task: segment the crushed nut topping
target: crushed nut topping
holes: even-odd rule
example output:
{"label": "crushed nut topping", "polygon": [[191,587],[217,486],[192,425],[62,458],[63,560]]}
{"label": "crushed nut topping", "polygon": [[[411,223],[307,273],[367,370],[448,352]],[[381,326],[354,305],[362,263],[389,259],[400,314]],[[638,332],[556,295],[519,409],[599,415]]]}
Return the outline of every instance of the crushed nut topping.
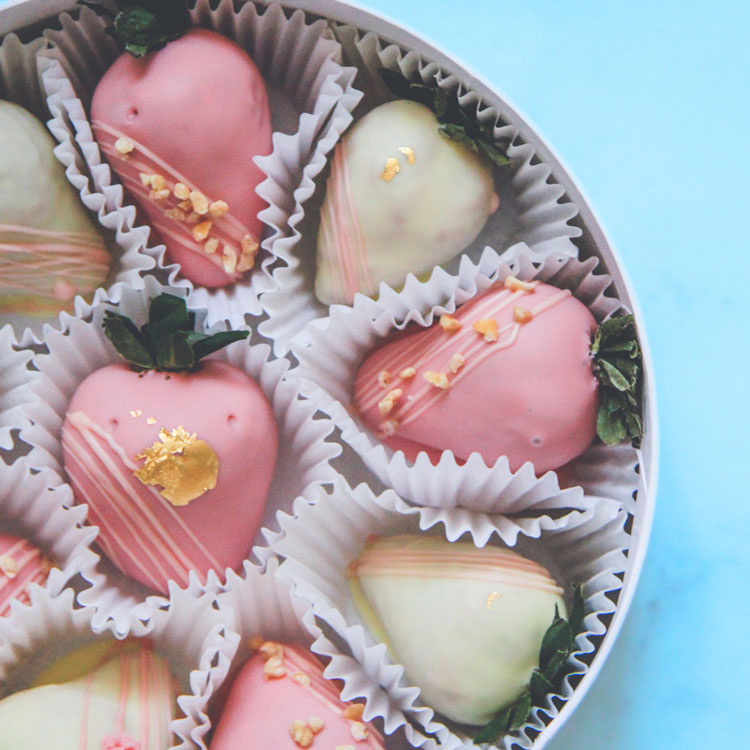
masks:
{"label": "crushed nut topping", "polygon": [[195,190],[190,192],[189,197],[194,211],[202,216],[208,213],[209,207],[208,198],[199,191]]}
{"label": "crushed nut topping", "polygon": [[179,207],[184,210],[190,212],[192,212],[192,202],[188,199],[182,199],[178,204]]}
{"label": "crushed nut topping", "polygon": [[447,332],[451,333],[456,331],[460,329],[462,325],[460,321],[456,318],[450,315],[446,314],[442,314],[440,317],[440,327]]}
{"label": "crushed nut topping", "polygon": [[393,435],[398,427],[399,424],[397,420],[393,419],[386,419],[380,426],[380,430],[383,436],[387,437]]}
{"label": "crushed nut topping", "polygon": [[174,194],[177,199],[184,201],[190,198],[190,190],[187,185],[181,182],[177,182],[174,187]]}
{"label": "crushed nut topping", "polygon": [[212,222],[210,220],[206,220],[199,223],[194,226],[192,232],[193,238],[197,241],[202,241],[207,238],[212,226]]}
{"label": "crushed nut topping", "polygon": [[150,174],[139,172],[139,177],[143,186],[146,187],[151,187],[151,180],[152,176]]}
{"label": "crushed nut topping", "polygon": [[529,310],[523,307],[519,306],[514,306],[513,313],[515,321],[519,323],[526,323],[530,321],[533,317],[533,313]]}
{"label": "crushed nut topping", "polygon": [[307,719],[307,724],[314,734],[318,734],[325,727],[325,723],[322,717],[316,715],[312,715]]}
{"label": "crushed nut topping", "polygon": [[407,156],[408,163],[412,166],[415,162],[415,154],[413,148],[406,146],[400,147],[397,150]]}
{"label": "crushed nut topping", "polygon": [[0,555],[0,572],[8,578],[11,579],[15,578],[18,572],[18,566],[16,560],[11,556],[7,554]]}
{"label": "crushed nut topping", "polygon": [[533,292],[539,282],[538,281],[526,282],[520,280],[513,276],[507,276],[504,282],[504,287],[512,291],[516,291]]}
{"label": "crushed nut topping", "polygon": [[213,254],[217,251],[219,244],[218,239],[214,238],[209,238],[204,245],[204,251],[208,254]]}
{"label": "crushed nut topping", "polygon": [[299,684],[305,686],[309,686],[311,681],[309,676],[302,672],[296,672],[293,676],[293,680]]}
{"label": "crushed nut topping", "polygon": [[291,722],[289,732],[294,742],[300,747],[305,748],[309,748],[313,743],[314,736],[312,731],[303,719],[296,719]]}
{"label": "crushed nut topping", "polygon": [[199,222],[203,218],[199,214],[192,210],[187,216],[185,220],[187,224],[195,224]]}
{"label": "crushed nut topping", "polygon": [[465,359],[463,355],[459,353],[455,353],[451,358],[449,362],[449,368],[453,374],[457,373],[465,363]]}
{"label": "crushed nut topping", "polygon": [[367,739],[368,735],[368,728],[366,724],[362,722],[353,722],[350,727],[350,731],[353,738],[358,742]]}
{"label": "crushed nut topping", "polygon": [[431,370],[423,375],[424,379],[435,387],[446,390],[450,388],[450,383],[445,373]]}
{"label": "crushed nut topping", "polygon": [[159,190],[163,190],[167,187],[167,183],[166,179],[163,175],[157,174],[153,174],[151,177],[151,185],[154,189]]}
{"label": "crushed nut topping", "polygon": [[265,663],[263,672],[265,680],[278,679],[284,677],[286,674],[286,669],[281,658],[275,656],[268,659]]}
{"label": "crushed nut topping", "polygon": [[222,253],[222,266],[224,271],[229,274],[234,273],[237,266],[237,256],[233,248],[228,245],[224,245]]}
{"label": "crushed nut topping", "polygon": [[495,342],[498,338],[498,325],[496,320],[492,318],[485,319],[481,319],[473,323],[473,329],[484,337],[484,340],[488,342]]}
{"label": "crushed nut topping", "polygon": [[114,145],[115,149],[121,156],[126,157],[134,151],[135,147],[134,143],[129,139],[125,137],[121,137],[116,140]]}
{"label": "crushed nut topping", "polygon": [[220,218],[229,212],[229,207],[227,203],[222,200],[212,202],[209,206],[209,211],[212,216],[216,218]]}
{"label": "crushed nut topping", "polygon": [[402,389],[396,388],[389,391],[386,395],[378,404],[378,411],[384,416],[392,411],[397,402],[399,401],[403,394]]}
{"label": "crushed nut topping", "polygon": [[149,199],[155,201],[162,201],[168,199],[170,196],[170,190],[166,189],[152,189],[149,194]]}
{"label": "crushed nut topping", "polygon": [[263,645],[266,641],[262,636],[254,636],[248,640],[248,645],[251,651],[258,651]]}
{"label": "crushed nut topping", "polygon": [[342,713],[343,717],[347,719],[357,720],[361,720],[363,714],[364,708],[364,704],[353,703],[346,706]]}
{"label": "crushed nut topping", "polygon": [[237,271],[242,272],[246,271],[250,269],[254,266],[255,260],[255,254],[249,254],[243,251],[240,257],[240,259],[237,265]]}
{"label": "crushed nut topping", "polygon": [[256,255],[259,248],[259,244],[249,233],[243,236],[241,242],[241,246],[242,252],[252,255]]}
{"label": "crushed nut topping", "polygon": [[284,650],[282,645],[273,641],[263,641],[257,648],[263,656],[263,658],[267,660],[273,657],[283,658]]}
{"label": "crushed nut topping", "polygon": [[186,219],[186,214],[182,209],[178,208],[170,208],[164,211],[166,217],[183,223]]}
{"label": "crushed nut topping", "polygon": [[388,157],[386,160],[385,169],[380,175],[381,179],[387,182],[391,182],[400,171],[400,166],[397,158],[393,157]]}
{"label": "crushed nut topping", "polygon": [[416,374],[416,369],[413,367],[404,368],[399,374],[399,377],[404,380],[413,378]]}
{"label": "crushed nut topping", "polygon": [[381,387],[384,388],[390,383],[391,377],[391,373],[387,370],[382,370],[378,376],[378,382]]}

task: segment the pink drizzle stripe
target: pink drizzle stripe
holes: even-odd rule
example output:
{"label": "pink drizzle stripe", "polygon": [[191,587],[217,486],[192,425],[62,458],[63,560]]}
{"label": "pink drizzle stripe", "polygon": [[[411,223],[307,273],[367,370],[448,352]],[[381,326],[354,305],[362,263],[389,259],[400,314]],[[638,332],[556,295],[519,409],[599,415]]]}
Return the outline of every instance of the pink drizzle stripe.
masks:
{"label": "pink drizzle stripe", "polygon": [[96,671],[92,671],[88,676],[85,683],[84,696],[81,714],[81,732],[79,742],[79,750],[87,750],[88,744],[88,739],[89,731],[88,722],[90,710],[91,692],[91,687]]}
{"label": "pink drizzle stripe", "polygon": [[[162,585],[169,577],[183,585],[187,584],[189,570],[200,572],[210,568],[221,570],[221,566],[181,518],[175,508],[153,487],[145,486],[131,474],[137,468],[111,436],[81,412],[75,412],[67,416],[67,423],[63,431],[63,443],[71,463],[69,471],[72,477],[80,476],[88,480],[107,501],[111,509],[116,511],[118,520],[126,527],[126,539],[109,528],[100,536],[99,542],[115,563],[121,566],[124,559],[133,564],[146,576]],[[77,482],[76,493],[80,493],[92,512],[92,523],[102,524],[97,512],[98,498],[87,496]],[[144,492],[167,517],[166,523],[162,522],[143,497]],[[154,570],[162,577],[154,579]],[[150,565],[141,563],[142,556]]]}
{"label": "pink drizzle stripe", "polygon": [[123,733],[125,729],[125,721],[128,698],[129,698],[130,678],[130,660],[120,657],[119,661],[121,670],[120,689],[120,695],[116,720],[117,733]]}
{"label": "pink drizzle stripe", "polygon": [[31,584],[36,583],[43,587],[49,574],[42,569],[42,554],[26,540],[21,539],[4,548],[0,545],[0,555],[8,555],[15,561],[17,569],[15,576],[11,578],[0,571],[0,616],[6,616],[10,611],[11,600],[15,599],[24,604],[30,604],[29,589]]}
{"label": "pink drizzle stripe", "polygon": [[[203,245],[192,237],[192,225],[164,216],[164,210],[178,207],[179,200],[172,194],[163,201],[156,202],[149,198],[150,188],[143,185],[139,173],[163,175],[171,186],[178,182],[185,184],[191,191],[200,189],[143,145],[100,121],[93,121],[92,126],[95,136],[103,152],[110,161],[116,163],[118,175],[131,194],[143,205],[150,206],[161,213],[150,217],[150,221],[162,235],[165,242],[174,243],[208,258],[224,271],[221,252],[210,254],[204,252]],[[210,220],[212,224],[210,236],[220,241],[220,247],[227,244],[239,253],[243,236],[253,234],[230,212],[219,218],[215,218],[207,214],[200,220]],[[125,160],[113,145],[120,137],[125,137],[134,144],[135,149]],[[241,276],[241,271],[227,274],[235,279]],[[206,196],[210,203],[221,198]]]}
{"label": "pink drizzle stripe", "polygon": [[[449,370],[448,364],[453,353],[462,353],[466,362],[455,376],[451,377],[451,388],[455,387],[489,357],[509,348],[515,343],[524,324],[513,322],[499,328],[497,342],[488,342],[472,328],[473,321],[495,315],[515,302],[525,292],[504,290],[489,299],[485,298],[487,293],[478,298],[481,304],[467,308],[463,307],[454,316],[462,322],[462,328],[454,333],[447,333],[437,324],[401,352],[393,363],[388,363],[387,369],[394,374],[411,365],[419,372],[415,377],[419,378],[426,362],[437,356],[445,357],[445,371]],[[417,390],[409,394],[409,399],[399,403],[394,415],[400,428],[414,422],[434,405],[446,393],[423,380]],[[357,397],[359,411],[367,411],[376,407],[383,394],[383,389],[379,388],[374,366],[370,364],[358,377],[365,385]],[[536,318],[572,294],[569,290],[561,290],[529,310]]]}
{"label": "pink drizzle stripe", "polygon": [[[322,213],[321,228],[324,234],[326,255],[331,272],[332,291],[335,298],[351,301],[355,293],[364,289],[373,290],[373,283],[368,263],[364,237],[353,199],[347,161],[346,145],[342,142],[336,148],[333,159],[326,201],[326,210]],[[335,282],[338,278],[338,289]]]}

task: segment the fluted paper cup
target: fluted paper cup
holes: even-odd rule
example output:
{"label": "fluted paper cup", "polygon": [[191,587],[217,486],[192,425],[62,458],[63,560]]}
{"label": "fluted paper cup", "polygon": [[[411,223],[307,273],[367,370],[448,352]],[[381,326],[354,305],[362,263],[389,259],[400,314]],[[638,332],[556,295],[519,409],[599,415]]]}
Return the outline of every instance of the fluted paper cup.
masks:
{"label": "fluted paper cup", "polygon": [[[93,371],[121,359],[104,335],[101,324],[106,309],[113,309],[142,324],[147,319],[149,300],[166,290],[184,296],[185,290],[168,290],[147,276],[143,292],[120,287],[116,296],[80,312],[78,317],[64,316],[63,331],[49,331],[45,341],[50,353],[39,355],[33,359],[41,374],[24,397],[24,414],[32,425],[21,432],[21,438],[34,447],[28,457],[31,466],[51,469],[60,485],[67,481],[62,455],[61,430],[69,402],[80,383]],[[280,509],[290,507],[293,499],[318,483],[329,481],[337,475],[328,462],[340,453],[340,446],[326,440],[334,428],[328,419],[315,418],[316,409],[312,403],[300,399],[298,383],[284,379],[289,363],[285,360],[269,360],[270,348],[266,345],[240,341],[210,356],[237,366],[259,384],[271,405],[279,432],[279,451],[260,532],[255,542],[259,559],[267,559],[265,535],[274,536],[275,514]],[[147,621],[166,601],[115,569],[103,556],[89,578],[93,585],[81,594],[81,603],[95,608],[94,624],[99,627],[112,618],[118,633],[128,632],[138,620]],[[211,570],[204,581],[191,570],[187,582],[178,582],[195,596],[204,590],[217,591],[226,572]],[[202,325],[206,313],[198,313],[198,326]]]}
{"label": "fluted paper cup", "polygon": [[[444,91],[458,94],[459,105],[482,125],[491,129],[497,142],[509,143],[508,154],[512,164],[510,171],[496,171],[495,189],[500,199],[500,208],[491,215],[483,229],[471,244],[444,267],[455,270],[464,254],[477,261],[487,245],[502,250],[518,242],[526,242],[535,253],[577,256],[577,249],[572,240],[582,233],[571,222],[579,210],[564,198],[564,188],[550,180],[551,169],[537,158],[533,146],[521,141],[513,124],[505,121],[498,109],[487,105],[477,93],[466,89],[457,78],[414,52],[407,52],[370,32],[363,32],[353,27],[336,25],[335,32],[343,47],[345,61],[358,69],[357,85],[364,93],[363,102],[356,112],[356,117],[361,117],[375,107],[393,98],[383,84],[377,71],[383,68],[399,73],[409,81],[428,83],[435,79]],[[327,315],[328,307],[318,301],[314,293],[317,236],[320,224],[319,214],[326,188],[325,173],[322,169],[308,172],[295,197],[296,203],[290,219],[293,245],[284,255],[287,264],[274,269],[273,277],[278,288],[263,294],[261,302],[270,319],[261,325],[261,332],[274,340],[277,354],[285,354],[293,342],[306,342],[304,324]],[[377,294],[382,295],[385,284],[381,284]]]}
{"label": "fluted paper cup", "polygon": [[[584,510],[584,494],[608,496],[613,484],[634,489],[638,486],[634,468],[637,453],[633,448],[594,446],[574,463],[573,477],[580,484],[562,491],[556,471],[537,477],[530,461],[513,473],[505,456],[489,467],[477,452],[461,465],[450,451],[444,451],[437,465],[431,463],[426,453],[421,453],[413,464],[401,452],[390,450],[360,418],[353,404],[354,379],[364,357],[390,334],[414,323],[426,327],[436,322],[442,313],[453,313],[457,307],[511,274],[525,280],[535,278],[571,291],[587,305],[598,322],[622,306],[605,292],[611,283],[608,275],[594,273],[599,261],[593,258],[582,262],[568,257],[538,255],[522,244],[512,247],[501,256],[488,248],[475,264],[465,255],[455,276],[438,267],[425,283],[411,276],[399,294],[384,286],[377,303],[360,295],[352,307],[334,306],[328,319],[308,326],[309,345],[296,345],[292,351],[300,363],[288,376],[300,379],[302,392],[322,411],[330,416],[341,431],[341,435],[385,486],[394,488],[401,496],[417,505],[438,508],[460,508],[485,515],[491,524],[495,515],[531,515],[563,509]],[[609,482],[589,485],[588,478],[608,474]],[[580,460],[583,469],[576,474],[575,467]],[[617,491],[618,500],[625,493]]]}
{"label": "fluted paper cup", "polygon": [[[440,748],[459,748],[470,740],[465,728],[447,722],[420,701],[420,689],[408,681],[401,665],[392,661],[384,645],[374,638],[359,615],[350,594],[346,574],[348,562],[356,558],[371,535],[385,536],[417,532],[423,526],[420,509],[416,512],[384,495],[376,498],[364,483],[352,490],[342,478],[330,489],[318,488],[315,492],[315,503],[295,506],[295,515],[285,517],[281,522],[284,536],[274,546],[274,551],[284,558],[278,575],[290,578],[296,595],[310,602],[314,615],[332,628],[345,644],[343,653],[354,657],[335,675],[347,683],[358,685],[369,702],[381,687],[389,696],[392,716],[399,719],[403,716],[420,730],[437,739]],[[514,741],[524,748],[532,746],[529,733],[544,725],[545,717],[555,718],[560,704],[572,696],[571,677],[585,673],[595,646],[591,639],[606,633],[605,616],[614,611],[614,603],[606,594],[621,589],[622,582],[618,576],[625,568],[628,537],[623,528],[626,515],[613,500],[597,498],[591,515],[569,515],[566,525],[545,531],[538,541],[519,535],[511,545],[525,556],[543,563],[561,585],[582,584],[585,603],[584,631],[576,639],[577,649],[570,663],[572,670],[555,702],[549,695],[544,706],[533,709],[528,721],[518,734],[504,739],[500,746],[509,749]],[[476,540],[471,524],[467,522],[462,531]],[[496,536],[505,540],[499,528]]]}
{"label": "fluted paper cup", "polygon": [[[267,228],[256,268],[235,284],[213,290],[195,285],[180,275],[178,264],[166,264],[164,244],[148,244],[143,251],[166,272],[170,285],[186,287],[190,306],[207,308],[209,325],[228,319],[235,328],[243,323],[245,314],[258,315],[261,311],[257,295],[274,287],[270,271],[275,259],[273,247],[286,234],[291,192],[296,186],[306,165],[317,158],[319,145],[335,140],[351,119],[351,111],[360,97],[352,87],[355,70],[342,67],[340,48],[324,21],[311,19],[302,10],[287,14],[279,4],[261,10],[249,1],[236,9],[230,0],[211,3],[207,0],[197,0],[190,9],[192,24],[212,29],[234,40],[250,53],[268,87],[274,133],[272,154],[255,160],[267,178],[255,190],[270,205],[259,214]],[[42,78],[54,115],[54,133],[67,148],[80,150],[85,160],[85,173],[92,177],[91,197],[131,228],[148,233],[131,200],[101,154],[86,114],[97,82],[121,51],[116,41],[104,32],[110,21],[83,7],[76,18],[65,13],[60,17],[62,30],[45,32],[52,45],[51,58]]]}
{"label": "fluted paper cup", "polygon": [[32,351],[19,348],[11,325],[7,325],[0,328],[0,449],[10,451],[14,448],[13,431],[17,431],[27,423],[23,415],[22,408],[23,400],[27,392],[24,386],[30,382],[37,374],[27,367],[33,355]]}
{"label": "fluted paper cup", "polygon": [[[208,729],[206,710],[208,699],[213,692],[236,647],[236,642],[225,636],[226,625],[224,616],[212,606],[212,598],[208,596],[196,598],[183,591],[174,590],[169,610],[158,610],[147,627],[142,625],[133,635],[148,638],[153,644],[154,650],[167,661],[181,688],[174,717],[169,726],[174,736],[169,750],[192,750],[197,746],[205,749],[202,739]],[[38,587],[32,593],[30,606],[15,609],[11,616],[0,620],[0,683],[3,697],[28,687],[46,666],[69,651],[94,641],[111,640],[114,644],[115,636],[109,627],[95,628],[92,621],[93,609],[74,607],[73,591],[69,589],[56,596]]]}
{"label": "fluted paper cup", "polygon": [[[122,223],[96,201],[91,199],[88,179],[80,172],[84,165],[81,155],[76,148],[63,143],[54,149],[54,155],[63,163],[67,178],[78,192],[83,205],[97,216],[104,229],[101,233],[105,240],[112,259],[109,273],[103,286],[109,288],[115,283],[124,282],[137,288],[141,285],[139,273],[153,268],[156,264],[139,250],[146,234],[133,234],[125,232]],[[22,43],[15,34],[8,34],[0,45],[0,99],[6,99],[22,106],[45,123],[50,117],[45,92],[41,84],[40,62],[43,68],[46,63],[42,58],[50,43],[40,37],[28,43]],[[11,323],[15,328],[21,344],[25,346],[38,343],[45,323],[59,324],[58,318],[46,319],[21,313],[12,315],[4,315],[2,321]],[[59,127],[55,127],[54,120],[48,124],[55,136],[59,136]],[[57,112],[52,110],[53,119]]]}

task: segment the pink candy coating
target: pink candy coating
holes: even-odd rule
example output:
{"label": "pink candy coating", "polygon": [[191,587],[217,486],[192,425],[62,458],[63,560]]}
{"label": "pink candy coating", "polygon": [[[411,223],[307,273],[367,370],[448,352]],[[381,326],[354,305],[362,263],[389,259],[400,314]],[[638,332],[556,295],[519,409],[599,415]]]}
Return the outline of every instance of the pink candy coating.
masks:
{"label": "pink candy coating", "polygon": [[[296,646],[284,645],[284,667],[287,673],[279,678],[265,679],[264,674],[265,661],[262,654],[257,653],[244,664],[234,683],[211,744],[211,750],[236,750],[241,747],[245,750],[299,750],[301,746],[292,739],[290,729],[294,720],[308,721],[312,717],[323,719],[323,728],[314,736],[311,748],[333,749],[340,745],[353,746],[359,750],[383,750],[382,737],[367,724],[367,738],[356,741],[352,733],[353,725],[362,721],[348,719],[342,714],[348,704],[341,702],[334,684],[324,678],[321,664],[305,650]],[[310,679],[308,684],[302,684],[294,677],[301,674]]]}
{"label": "pink candy coating", "polygon": [[[270,112],[265,85],[257,67],[245,51],[231,40],[209,30],[194,28],[160,50],[137,59],[126,53],[117,58],[98,84],[91,105],[92,120],[101,122],[146,147],[212,199],[227,201],[231,213],[258,239],[263,227],[257,215],[267,204],[254,190],[265,177],[253,161],[254,157],[269,154],[272,150]],[[235,280],[206,257],[175,242],[167,242],[167,254],[172,261],[181,264],[182,275],[195,282],[210,287],[230,284]],[[151,220],[163,211],[154,201],[138,200],[139,206]],[[112,163],[115,172],[127,167],[127,161]]]}
{"label": "pink candy coating", "polygon": [[40,550],[25,539],[9,534],[0,532],[0,616],[5,616],[10,613],[11,600],[16,599],[24,603],[29,604],[28,590],[31,583],[44,586],[49,574],[49,568]]}
{"label": "pink candy coating", "polygon": [[[207,359],[196,372],[174,373],[151,371],[137,373],[124,364],[112,364],[90,374],[77,389],[69,405],[63,430],[63,459],[78,503],[89,503],[88,522],[101,528],[97,541],[112,562],[130,576],[153,589],[166,593],[168,578],[186,586],[189,570],[195,570],[202,581],[208,569],[236,568],[247,555],[260,525],[277,455],[277,430],[271,407],[257,383],[232,364]],[[217,486],[183,506],[174,506],[158,494],[159,487],[146,486],[133,476],[133,468],[143,464],[134,457],[158,441],[161,427],[171,430],[179,426],[206,442],[219,457]],[[114,442],[120,453],[93,430],[80,431],[74,424],[81,413]]]}
{"label": "pink candy coating", "polygon": [[[591,367],[590,340],[597,323],[585,305],[569,294],[522,325],[515,326],[514,307],[535,308],[561,292],[556,287],[540,284],[533,293],[518,295],[508,304],[510,292],[498,286],[458,309],[455,316],[463,325],[456,333],[441,332],[434,347],[436,326],[399,336],[372,352],[361,365],[355,384],[354,402],[364,421],[375,430],[379,430],[387,417],[403,422],[390,437],[379,432],[388,446],[403,451],[412,462],[424,450],[435,464],[444,450],[451,450],[458,459],[466,460],[476,450],[490,466],[501,456],[507,456],[513,472],[530,460],[538,474],[561,466],[586,451],[596,435],[597,383]],[[439,392],[422,377],[429,370],[445,372],[452,384],[420,415],[408,423],[400,417],[405,404],[416,413],[411,403],[421,390],[430,399]],[[383,416],[373,395],[373,381],[383,370],[391,372],[392,381],[379,391],[381,399],[392,388],[402,389],[402,395],[392,412]],[[497,342],[485,342],[472,326],[477,319],[496,318],[501,333]],[[448,364],[454,353],[464,354],[466,361],[454,376]],[[398,374],[407,364],[418,369],[415,378],[400,380]],[[518,337],[506,348],[503,341],[516,327]]]}

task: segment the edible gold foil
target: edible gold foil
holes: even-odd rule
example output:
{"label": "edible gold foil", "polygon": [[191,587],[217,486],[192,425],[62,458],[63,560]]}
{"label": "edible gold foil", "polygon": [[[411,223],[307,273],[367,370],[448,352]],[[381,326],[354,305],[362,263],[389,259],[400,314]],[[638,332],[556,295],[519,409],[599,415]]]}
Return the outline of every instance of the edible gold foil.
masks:
{"label": "edible gold foil", "polygon": [[496,599],[500,598],[501,595],[497,591],[493,591],[487,598],[487,602],[486,606],[488,611],[491,611],[492,605]]}
{"label": "edible gold foil", "polygon": [[413,165],[415,162],[415,153],[412,148],[407,146],[397,148],[399,149],[397,150],[407,156],[407,158],[409,165]]}
{"label": "edible gold foil", "polygon": [[134,475],[145,485],[158,485],[162,487],[160,494],[175,506],[183,506],[195,499],[216,486],[219,465],[216,453],[206,442],[198,439],[196,433],[188,433],[182,425],[171,430],[161,428],[158,441],[135,457],[135,460],[145,460],[142,469],[134,471]]}
{"label": "edible gold foil", "polygon": [[387,182],[392,181],[395,176],[400,172],[400,166],[397,158],[393,157],[388,157],[386,160],[385,169],[380,176],[380,178]]}

